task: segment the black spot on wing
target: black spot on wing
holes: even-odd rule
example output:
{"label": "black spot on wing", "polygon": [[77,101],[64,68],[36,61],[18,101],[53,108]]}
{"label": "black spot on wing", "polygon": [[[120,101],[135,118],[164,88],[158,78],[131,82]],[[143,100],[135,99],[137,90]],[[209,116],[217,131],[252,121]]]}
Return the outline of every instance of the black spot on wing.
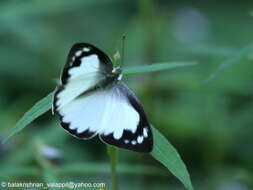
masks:
{"label": "black spot on wing", "polygon": [[[124,83],[121,82],[117,84],[116,88],[118,88],[122,94],[123,95],[129,100],[129,102],[133,107],[139,114],[140,118],[140,120],[138,124],[137,129],[134,134],[128,130],[124,130],[123,133],[122,137],[120,139],[116,139],[113,137],[113,133],[112,133],[108,135],[102,135],[101,133],[100,137],[103,141],[109,144],[114,145],[118,147],[127,149],[139,152],[145,152],[147,153],[152,151],[153,147],[153,137],[147,117],[141,104],[137,97],[135,95]],[[143,139],[141,143],[138,143],[138,137]]]}
{"label": "black spot on wing", "polygon": [[[66,84],[67,80],[68,80],[69,76],[68,70],[73,67],[77,67],[80,66],[81,62],[81,58],[88,56],[93,54],[98,56],[101,65],[101,69],[104,70],[106,71],[104,72],[111,72],[113,68],[113,67],[112,63],[110,59],[104,52],[92,45],[87,43],[77,43],[73,45],[68,55],[67,60],[67,61],[63,70],[61,78],[62,84]],[[77,56],[76,57],[76,52],[79,52],[77,51],[81,51],[81,54]],[[84,51],[84,49],[85,48],[89,51]]]}

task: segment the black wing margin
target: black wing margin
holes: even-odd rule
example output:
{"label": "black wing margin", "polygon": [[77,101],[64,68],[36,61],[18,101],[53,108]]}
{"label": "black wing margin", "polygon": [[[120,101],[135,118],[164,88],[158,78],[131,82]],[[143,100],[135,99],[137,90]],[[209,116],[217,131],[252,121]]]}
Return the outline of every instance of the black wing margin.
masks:
{"label": "black wing margin", "polygon": [[[122,148],[132,150],[138,152],[143,152],[148,153],[152,151],[153,147],[153,137],[152,133],[151,128],[146,115],[142,106],[140,102],[134,93],[122,82],[121,82],[116,85],[116,86],[127,99],[134,109],[138,112],[140,119],[136,130],[133,134],[132,132],[128,130],[124,130],[122,135],[120,139],[116,139],[114,138],[112,133],[108,135],[100,135],[100,139],[109,144],[112,145]],[[141,143],[138,143],[138,138],[142,139]]]}
{"label": "black wing margin", "polygon": [[[94,54],[98,56],[99,59],[101,64],[105,64],[105,67],[102,68],[108,72],[112,72],[110,71],[114,68],[110,59],[104,52],[92,45],[88,43],[77,43],[73,45],[69,52],[66,63],[61,76],[61,80],[62,84],[66,84],[69,77],[69,75],[68,70],[73,67],[77,67],[80,66],[81,62],[81,58],[87,56]],[[77,56],[76,57],[76,53],[81,50],[81,54]],[[83,51],[84,49],[85,47],[87,50],[88,51]]]}
{"label": "black wing margin", "polygon": [[[89,139],[95,136],[97,134],[88,130],[78,134],[76,129],[73,130],[69,128],[70,123],[67,123],[63,121],[63,116],[58,112],[56,103],[58,100],[58,94],[65,89],[65,87],[68,82],[69,76],[69,69],[80,66],[82,57],[93,55],[93,54],[98,56],[100,62],[101,68],[102,66],[101,70],[106,73],[107,72],[111,72],[113,68],[113,67],[112,63],[110,59],[103,51],[88,43],[75,43],[71,48],[67,57],[67,60],[62,72],[61,77],[61,84],[56,88],[53,99],[53,105],[52,109],[53,113],[56,113],[60,118],[60,123],[62,127],[66,130],[72,135],[79,138],[84,139]],[[78,54],[76,53],[79,52]]]}

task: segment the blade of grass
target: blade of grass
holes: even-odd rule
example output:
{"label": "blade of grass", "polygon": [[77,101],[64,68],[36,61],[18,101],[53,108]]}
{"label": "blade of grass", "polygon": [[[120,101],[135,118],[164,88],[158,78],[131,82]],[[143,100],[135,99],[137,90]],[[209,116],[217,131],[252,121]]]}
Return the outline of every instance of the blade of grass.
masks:
{"label": "blade of grass", "polygon": [[158,63],[149,65],[141,66],[137,66],[129,68],[125,68],[123,71],[124,76],[125,75],[136,74],[145,73],[154,72],[163,71],[169,69],[173,69],[178,67],[191,66],[198,64],[195,62],[168,62],[166,63]]}
{"label": "blade of grass", "polygon": [[188,190],[193,190],[193,188],[188,171],[184,163],[181,159],[179,154],[178,154],[176,150],[167,140],[158,130],[152,127],[152,131],[154,136],[154,147],[152,152],[151,153],[152,156],[161,163],[176,177],[181,181]]}
{"label": "blade of grass", "polygon": [[234,55],[223,61],[213,73],[203,82],[208,83],[210,82],[216,78],[223,72],[227,69],[237,64],[246,56],[253,51],[253,44],[251,44],[235,53],[234,54]]}
{"label": "blade of grass", "polygon": [[41,115],[43,114],[51,108],[52,104],[52,102],[53,92],[51,93],[42,99],[38,102],[30,109],[25,113],[17,123],[14,128],[10,131],[9,135],[4,138],[2,142],[3,143],[4,143],[10,138],[14,135],[16,134]]}

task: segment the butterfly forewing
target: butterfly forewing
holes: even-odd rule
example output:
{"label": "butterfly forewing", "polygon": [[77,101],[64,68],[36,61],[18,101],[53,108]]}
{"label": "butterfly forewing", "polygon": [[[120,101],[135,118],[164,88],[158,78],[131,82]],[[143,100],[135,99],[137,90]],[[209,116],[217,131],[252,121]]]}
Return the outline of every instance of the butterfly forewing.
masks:
{"label": "butterfly forewing", "polygon": [[112,71],[112,64],[109,58],[101,51],[95,47],[89,44],[83,43],[79,43],[72,47],[68,56],[67,62],[64,68],[62,73],[61,80],[62,84],[58,88],[56,91],[54,100],[54,109],[59,109],[65,105],[66,105],[83,93],[92,89],[101,81],[105,80],[107,73]]}
{"label": "butterfly forewing", "polygon": [[[72,134],[79,137],[84,138],[89,138],[94,135],[94,131],[85,130],[81,133],[77,133],[76,129],[72,127],[70,122],[64,121],[64,115],[62,114],[62,110],[66,110],[71,104],[71,107],[75,103],[79,96],[92,89],[95,88],[98,83],[106,78],[106,73],[111,72],[112,70],[112,64],[109,58],[101,51],[95,47],[89,44],[85,43],[78,43],[73,46],[70,51],[67,60],[67,62],[63,70],[61,77],[61,84],[57,88],[54,97],[53,106],[53,110],[60,115],[61,125]],[[81,114],[75,112],[76,115]],[[89,114],[85,116],[89,118]]]}
{"label": "butterfly forewing", "polygon": [[[104,74],[112,71],[113,67],[110,58],[103,52],[94,46],[90,44],[86,43],[78,43],[74,45],[73,46],[70,51],[67,58],[67,63],[66,63],[62,73],[61,78],[62,84],[66,83],[70,76],[69,70],[72,68],[76,67],[78,69],[82,63],[83,63],[84,68],[89,67],[85,70],[84,74],[80,69],[79,74],[84,75],[91,69],[90,72],[93,72],[92,73],[97,70],[94,69],[101,69],[96,71],[99,73],[103,73]],[[90,61],[84,61],[86,60],[84,59],[88,60]]]}

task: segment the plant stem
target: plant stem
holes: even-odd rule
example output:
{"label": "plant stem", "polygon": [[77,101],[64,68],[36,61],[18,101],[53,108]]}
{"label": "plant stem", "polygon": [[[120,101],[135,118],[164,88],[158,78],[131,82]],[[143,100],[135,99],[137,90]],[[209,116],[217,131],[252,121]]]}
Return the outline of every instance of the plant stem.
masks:
{"label": "plant stem", "polygon": [[117,171],[118,154],[118,150],[117,148],[113,146],[107,145],[107,151],[110,157],[111,168],[112,190],[118,190],[118,186]]}

